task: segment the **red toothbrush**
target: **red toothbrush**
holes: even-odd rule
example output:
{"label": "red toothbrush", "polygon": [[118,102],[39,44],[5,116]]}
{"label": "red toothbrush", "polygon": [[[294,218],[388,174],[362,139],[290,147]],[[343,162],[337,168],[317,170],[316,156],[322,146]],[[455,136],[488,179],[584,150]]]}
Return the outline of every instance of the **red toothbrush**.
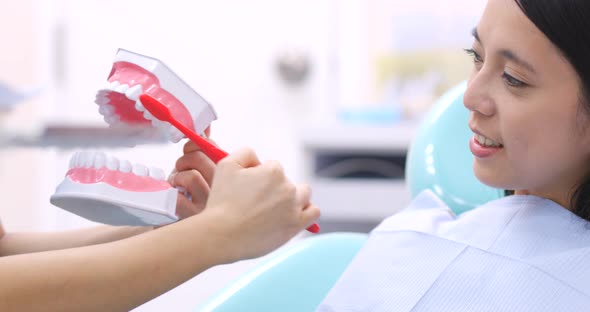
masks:
{"label": "red toothbrush", "polygon": [[[197,134],[189,128],[185,126],[174,117],[166,106],[151,96],[146,94],[142,94],[139,99],[143,105],[153,116],[161,121],[168,122],[191,140],[212,160],[217,163],[228,155],[228,153],[222,150]],[[317,233],[320,231],[319,225],[314,224],[307,228],[308,232]]]}

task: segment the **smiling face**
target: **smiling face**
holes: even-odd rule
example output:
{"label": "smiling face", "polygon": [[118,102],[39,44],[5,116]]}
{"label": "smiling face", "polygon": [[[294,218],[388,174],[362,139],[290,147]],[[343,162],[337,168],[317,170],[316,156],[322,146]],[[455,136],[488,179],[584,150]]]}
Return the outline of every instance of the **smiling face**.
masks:
{"label": "smiling face", "polygon": [[569,198],[575,187],[590,172],[590,118],[582,106],[581,85],[577,73],[560,52],[526,16],[513,0],[489,0],[482,17],[474,32],[474,45],[468,52],[473,55],[474,66],[464,98],[464,104],[470,111],[469,127],[476,133],[469,146],[475,156],[474,167],[475,175],[484,183],[497,188],[512,189],[519,193],[536,195],[550,199],[570,209]]}

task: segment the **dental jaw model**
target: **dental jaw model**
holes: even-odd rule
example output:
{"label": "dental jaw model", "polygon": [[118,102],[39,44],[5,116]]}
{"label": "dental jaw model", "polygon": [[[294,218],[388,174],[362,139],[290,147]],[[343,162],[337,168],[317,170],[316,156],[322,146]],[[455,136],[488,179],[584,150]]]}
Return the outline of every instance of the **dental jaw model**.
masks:
{"label": "dental jaw model", "polygon": [[172,142],[177,143],[184,137],[180,132],[168,124],[160,121],[147,112],[139,99],[140,95],[147,94],[165,104],[176,118],[187,127],[200,134],[207,128],[212,121],[216,119],[216,115],[212,107],[197,93],[159,60],[120,49],[116,55],[112,70],[108,78],[108,85],[97,93],[96,102],[99,106],[99,112],[103,115],[106,122],[112,127],[129,126],[143,128],[146,133],[153,133],[165,136]]}
{"label": "dental jaw model", "polygon": [[[135,164],[98,152],[78,152],[73,155],[70,161],[70,167],[64,179],[49,200],[52,204],[92,221],[114,225],[159,225],[175,222],[178,218],[175,212],[178,192],[183,191],[172,187],[166,180],[165,172],[158,168],[149,168],[140,164]],[[140,96],[146,94],[164,104],[178,121],[198,134],[202,134],[216,117],[214,109],[189,86],[159,60],[121,49],[117,52],[106,88],[98,91],[95,102],[99,105],[99,112],[111,127],[133,127],[145,137],[164,138],[177,144],[184,136],[181,132],[151,115],[141,103]]]}

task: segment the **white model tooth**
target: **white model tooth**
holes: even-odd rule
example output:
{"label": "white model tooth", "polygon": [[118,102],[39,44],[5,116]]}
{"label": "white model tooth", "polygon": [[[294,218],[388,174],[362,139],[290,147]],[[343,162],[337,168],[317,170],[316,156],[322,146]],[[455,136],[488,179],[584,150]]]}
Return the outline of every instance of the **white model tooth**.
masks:
{"label": "white model tooth", "polygon": [[131,100],[136,101],[138,100],[142,92],[142,86],[140,85],[136,85],[130,88],[126,91],[125,92],[126,97]]}
{"label": "white model tooth", "polygon": [[145,165],[139,164],[133,164],[132,169],[133,174],[137,175],[138,176],[148,176],[148,169]]}
{"label": "white model tooth", "polygon": [[120,82],[116,81],[111,82],[108,86],[108,89],[113,90],[120,85]]}
{"label": "white model tooth", "polygon": [[76,158],[76,167],[83,167],[85,163],[84,156],[84,152],[78,152]]}
{"label": "white model tooth", "polygon": [[[167,134],[166,132],[166,137],[169,141],[173,141],[174,135],[174,128],[172,127],[171,126],[168,130]],[[176,141],[175,143],[177,143]]]}
{"label": "white model tooth", "polygon": [[96,169],[100,169],[106,165],[106,154],[102,153],[103,152],[99,152],[95,154],[94,158],[93,167]]}
{"label": "white model tooth", "polygon": [[105,105],[100,105],[99,109],[99,113],[104,116],[111,115],[114,113],[114,108],[109,104],[103,104]]}
{"label": "white model tooth", "polygon": [[168,136],[169,140],[173,142],[173,143],[177,143],[182,139],[184,138],[184,135],[177,129],[173,127],[170,127],[169,129]]}
{"label": "white model tooth", "polygon": [[176,129],[174,130],[176,130],[172,135],[172,141],[175,143],[177,143],[184,138],[184,136],[181,132]]}
{"label": "white model tooth", "polygon": [[166,130],[167,133],[171,127],[171,125],[167,122],[162,121],[158,119],[154,119],[152,122],[153,125],[157,128],[162,130]]}
{"label": "white model tooth", "polygon": [[165,177],[165,173],[162,169],[155,167],[150,167],[149,170],[149,176],[156,180],[165,180],[166,176]]}
{"label": "white model tooth", "polygon": [[83,167],[85,163],[85,158],[84,154],[87,152],[83,151],[80,151],[82,152],[78,152],[78,154],[76,158],[76,167]]}
{"label": "white model tooth", "polygon": [[69,166],[70,169],[77,167],[77,162],[78,152],[75,152],[71,157],[70,159]]}
{"label": "white model tooth", "polygon": [[146,110],[146,111],[143,112],[143,116],[148,120],[156,120],[158,119],[154,117],[150,112]]}
{"label": "white model tooth", "polygon": [[129,85],[125,84],[122,84],[118,86],[113,90],[116,92],[124,94],[129,88]]}
{"label": "white model tooth", "polygon": [[95,154],[94,152],[88,152],[88,153],[85,160],[85,167],[88,168],[92,168],[94,164],[94,160]]}
{"label": "white model tooth", "polygon": [[106,165],[107,169],[112,170],[119,170],[119,160],[116,158],[112,156],[107,156],[106,159]]}
{"label": "white model tooth", "polygon": [[152,125],[154,128],[158,128],[159,130],[160,125],[160,121],[158,120],[150,120]]}
{"label": "white model tooth", "polygon": [[78,164],[82,167],[87,168],[91,168],[93,165],[94,159],[94,155],[93,153],[88,151],[85,151],[80,153],[80,157],[78,161]]}
{"label": "white model tooth", "polygon": [[140,100],[136,100],[135,107],[136,110],[142,112],[146,110],[144,106],[143,105]]}
{"label": "white model tooth", "polygon": [[109,89],[104,89],[97,92],[96,97],[104,98],[108,99],[110,93],[114,92],[113,91]]}
{"label": "white model tooth", "polygon": [[104,118],[105,122],[106,122],[111,125],[116,125],[120,123],[120,122],[119,118],[115,115],[105,115]]}
{"label": "white model tooth", "polygon": [[105,95],[100,93],[96,95],[95,99],[95,103],[99,105],[104,105],[108,103],[110,103],[110,99]]}
{"label": "white model tooth", "polygon": [[119,165],[119,171],[126,173],[131,172],[132,168],[132,167],[131,163],[127,160],[120,160]]}
{"label": "white model tooth", "polygon": [[157,130],[162,131],[165,133],[167,133],[169,126],[169,124],[161,121],[155,118],[151,120],[151,122],[153,127],[159,129]]}

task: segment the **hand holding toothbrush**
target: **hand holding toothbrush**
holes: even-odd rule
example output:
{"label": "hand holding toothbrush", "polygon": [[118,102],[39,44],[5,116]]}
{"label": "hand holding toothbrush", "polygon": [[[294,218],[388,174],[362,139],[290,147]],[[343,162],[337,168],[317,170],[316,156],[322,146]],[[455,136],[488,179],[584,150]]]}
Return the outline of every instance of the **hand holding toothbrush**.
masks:
{"label": "hand holding toothbrush", "polygon": [[[187,146],[193,145],[207,157],[199,157],[202,158],[183,164],[182,157],[177,163],[176,170],[179,172],[191,170],[181,176],[178,173],[171,176],[170,183],[174,186],[180,186],[186,188],[192,196],[193,201],[203,200],[208,203],[206,186],[215,183],[212,179],[214,170],[206,168],[215,168],[214,164],[219,162],[228,156],[226,152],[220,149],[215,145],[198,135],[174,118],[168,108],[157,100],[146,94],[140,95],[140,100],[145,108],[156,118],[162,121],[168,122],[180,131],[193,142],[185,144],[185,157],[187,154]],[[267,172],[269,176],[261,174],[262,182],[277,179],[276,174],[282,179],[287,180],[280,165],[273,163],[266,163],[262,166],[254,154],[255,160],[245,162],[245,166],[241,169],[246,169],[260,165],[262,172]],[[313,209],[309,200],[310,195],[309,187],[303,185],[296,187],[290,186],[289,190],[294,193],[294,201],[292,204],[299,206],[304,205],[300,208],[302,213],[309,209],[312,216],[317,209],[317,217],[319,217],[319,211],[317,208]],[[235,193],[232,194],[239,194],[244,188],[248,189],[257,185],[245,184],[243,188],[223,187]],[[265,192],[261,199],[266,201],[279,198],[274,192]],[[182,178],[189,179],[185,176],[190,175],[200,174],[202,179],[197,176],[191,178],[196,179],[197,183],[182,183]],[[315,223],[306,228],[309,232],[318,233],[321,228]],[[182,206],[184,200],[184,205],[188,204],[189,199],[182,195],[178,202]],[[203,169],[193,171],[195,166],[201,166]],[[272,167],[269,169],[264,169],[267,167]],[[274,196],[268,196],[269,193]]]}

